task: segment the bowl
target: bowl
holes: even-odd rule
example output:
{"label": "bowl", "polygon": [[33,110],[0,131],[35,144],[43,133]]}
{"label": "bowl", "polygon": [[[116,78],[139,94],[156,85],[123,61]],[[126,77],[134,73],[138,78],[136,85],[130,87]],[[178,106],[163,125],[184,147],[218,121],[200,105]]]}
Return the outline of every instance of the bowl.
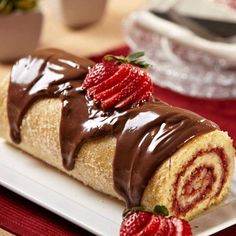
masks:
{"label": "bowl", "polygon": [[225,99],[236,98],[236,43],[215,42],[200,37],[189,30],[171,22],[157,17],[147,10],[140,10],[129,15],[124,24],[124,33],[126,42],[133,51],[145,51],[146,60],[152,65],[149,70],[154,83],[162,87],[168,88],[185,95],[196,97],[212,98]]}

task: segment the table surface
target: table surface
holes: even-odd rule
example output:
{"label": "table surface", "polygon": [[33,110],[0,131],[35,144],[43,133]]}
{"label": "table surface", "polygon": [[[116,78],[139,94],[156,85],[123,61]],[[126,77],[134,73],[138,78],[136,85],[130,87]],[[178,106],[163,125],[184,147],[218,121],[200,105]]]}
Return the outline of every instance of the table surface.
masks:
{"label": "table surface", "polygon": [[[56,47],[78,55],[86,56],[95,55],[107,50],[118,47],[124,43],[122,36],[122,21],[127,14],[133,10],[138,8],[148,1],[142,0],[129,1],[123,0],[108,0],[108,4],[103,18],[98,22],[88,27],[77,30],[70,29],[64,25],[61,19],[58,15],[56,0],[46,1],[48,0],[40,0],[40,6],[44,14],[44,22],[42,34],[39,46],[39,48],[50,47]],[[9,72],[11,65],[9,64],[0,64],[0,77],[3,76]],[[236,226],[234,226],[217,234],[218,235],[236,235]],[[0,228],[0,235],[9,235],[11,234]],[[5,189],[10,196],[15,194]],[[20,201],[28,201],[24,199]]]}

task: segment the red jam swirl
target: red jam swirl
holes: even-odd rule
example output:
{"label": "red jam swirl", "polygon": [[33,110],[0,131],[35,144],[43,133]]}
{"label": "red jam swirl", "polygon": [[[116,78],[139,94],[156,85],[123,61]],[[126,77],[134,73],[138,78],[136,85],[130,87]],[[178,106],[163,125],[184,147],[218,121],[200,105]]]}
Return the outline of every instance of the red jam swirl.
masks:
{"label": "red jam swirl", "polygon": [[174,191],[172,209],[175,214],[184,216],[189,211],[195,207],[199,203],[205,199],[207,195],[211,193],[213,185],[216,181],[216,177],[214,173],[214,165],[205,165],[199,166],[192,172],[190,176],[185,183],[181,195],[183,199],[191,196],[193,197],[192,201],[187,203],[185,202],[184,206],[182,205],[180,200],[180,196],[177,196],[178,187],[181,179],[189,168],[193,164],[196,159],[206,154],[215,153],[220,160],[220,162],[222,169],[222,174],[220,184],[217,189],[217,192],[211,198],[217,197],[220,193],[226,180],[228,172],[228,164],[227,160],[226,155],[223,148],[211,148],[207,150],[202,150],[196,153],[193,157],[181,170],[178,174],[174,186]]}

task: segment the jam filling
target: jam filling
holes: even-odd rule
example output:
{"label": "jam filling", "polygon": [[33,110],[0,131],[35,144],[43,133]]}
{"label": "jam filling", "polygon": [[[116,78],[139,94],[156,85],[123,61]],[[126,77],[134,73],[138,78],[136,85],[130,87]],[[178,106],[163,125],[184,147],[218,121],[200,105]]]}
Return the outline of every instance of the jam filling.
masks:
{"label": "jam filling", "polygon": [[215,181],[216,178],[215,178],[213,170],[213,167],[209,167],[205,166],[204,167],[200,166],[201,167],[196,168],[189,178],[185,184],[183,188],[183,196],[189,196],[197,194],[204,195],[211,191],[212,186]]}
{"label": "jam filling", "polygon": [[[220,193],[226,180],[226,178],[228,171],[228,164],[226,156],[224,152],[223,148],[213,148],[206,150],[202,150],[196,153],[192,159],[183,167],[181,171],[177,176],[174,186],[174,192],[172,208],[176,215],[186,215],[187,212],[195,207],[199,203],[205,199],[212,190],[213,185],[216,181],[216,177],[214,174],[214,167],[212,166],[205,165],[197,167],[190,176],[185,183],[182,191],[181,196],[177,196],[177,192],[181,177],[183,177],[188,168],[193,164],[196,159],[205,154],[214,153],[219,157],[222,169],[222,174],[220,184],[217,189],[217,192],[211,198],[217,197]],[[193,197],[190,202],[186,202],[186,197]],[[182,203],[181,199],[185,200],[184,206]]]}
{"label": "jam filling", "polygon": [[128,207],[140,205],[143,192],[156,169],[179,148],[184,144],[195,137],[219,128],[215,124],[192,112],[182,109],[170,106],[160,101],[154,99],[139,106],[120,112],[115,110],[106,112],[96,106],[81,87],[83,80],[88,72],[89,67],[93,67],[94,63],[86,59],[83,59],[60,50],[50,49],[38,51],[27,57],[21,59],[14,65],[12,70],[8,93],[8,116],[12,141],[18,144],[21,142],[21,126],[23,118],[34,102],[46,98],[59,98],[62,102],[62,106],[60,126],[60,145],[63,164],[66,169],[70,170],[74,168],[75,161],[82,145],[86,142],[95,138],[107,136],[115,136],[117,140],[115,154],[113,162],[113,174],[114,188],[121,197],[123,197]]}

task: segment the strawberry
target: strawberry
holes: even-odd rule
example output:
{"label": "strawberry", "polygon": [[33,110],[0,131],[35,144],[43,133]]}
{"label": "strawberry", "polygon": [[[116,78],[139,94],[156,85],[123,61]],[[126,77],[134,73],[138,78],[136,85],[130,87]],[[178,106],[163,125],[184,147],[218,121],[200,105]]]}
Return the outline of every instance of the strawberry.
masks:
{"label": "strawberry", "polygon": [[88,88],[96,85],[105,80],[114,74],[118,69],[118,68],[113,62],[109,62],[105,61],[106,62],[98,63],[93,67],[89,70],[89,77],[87,76],[83,83],[83,87],[84,89],[88,89]]}
{"label": "strawberry", "polygon": [[136,212],[129,216],[124,219],[122,225],[120,232],[120,236],[125,236],[138,235],[138,233],[142,231],[145,226],[146,225],[150,222],[152,218],[152,214],[150,213],[139,211],[141,212]]}
{"label": "strawberry", "polygon": [[178,236],[187,235],[191,235],[191,228],[187,221],[180,219],[176,217],[171,217],[170,219],[175,226],[176,231],[175,235]]}
{"label": "strawberry", "polygon": [[105,110],[112,109],[120,109],[134,106],[139,105],[144,102],[149,100],[152,95],[152,84],[147,72],[145,69],[149,66],[143,62],[138,59],[145,54],[142,52],[138,52],[126,57],[109,55],[105,56],[103,62],[97,64],[92,68],[89,71],[82,85],[82,89],[86,90],[88,96],[92,98],[95,103]]}
{"label": "strawberry", "polygon": [[124,217],[121,227],[120,232],[120,236],[192,236],[191,228],[187,221],[180,219],[176,217],[166,217],[168,214],[168,210],[163,206],[156,206],[153,212],[144,211],[143,208],[134,208],[127,211]]}

